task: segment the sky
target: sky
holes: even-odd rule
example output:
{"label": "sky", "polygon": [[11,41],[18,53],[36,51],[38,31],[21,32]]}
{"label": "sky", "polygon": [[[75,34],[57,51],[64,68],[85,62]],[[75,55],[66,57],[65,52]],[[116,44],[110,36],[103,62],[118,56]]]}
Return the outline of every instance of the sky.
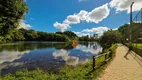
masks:
{"label": "sky", "polygon": [[133,6],[133,19],[134,17],[142,7],[142,0],[25,0],[26,4],[27,3],[29,10],[25,17],[20,23],[20,27],[27,29],[32,29],[38,31],[48,32],[67,31],[71,31],[75,32],[78,36],[87,35],[92,35],[96,33],[97,34],[102,35],[103,33],[104,32],[110,29],[114,29],[115,30],[119,28],[121,26],[125,24],[129,23],[130,14],[130,8],[129,8],[132,2],[135,2]]}

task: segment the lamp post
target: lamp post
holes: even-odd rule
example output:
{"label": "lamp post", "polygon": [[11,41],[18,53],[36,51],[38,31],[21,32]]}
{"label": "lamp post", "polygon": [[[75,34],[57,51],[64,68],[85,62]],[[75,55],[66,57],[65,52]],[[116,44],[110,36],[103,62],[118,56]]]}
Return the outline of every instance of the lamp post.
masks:
{"label": "lamp post", "polygon": [[132,8],[134,3],[133,1],[130,7],[130,36],[128,37],[130,37],[129,41],[130,39],[130,44],[129,45],[133,44],[132,43],[132,28],[131,30],[132,24]]}

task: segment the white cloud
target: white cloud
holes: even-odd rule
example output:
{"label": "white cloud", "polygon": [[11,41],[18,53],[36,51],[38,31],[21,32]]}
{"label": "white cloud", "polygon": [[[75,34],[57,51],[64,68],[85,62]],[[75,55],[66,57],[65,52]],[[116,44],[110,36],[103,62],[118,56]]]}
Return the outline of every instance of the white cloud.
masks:
{"label": "white cloud", "polygon": [[81,10],[77,15],[80,19],[81,20],[86,20],[87,18],[87,16],[88,12],[84,10]]}
{"label": "white cloud", "polygon": [[63,22],[66,24],[76,24],[80,23],[80,19],[77,15],[73,14],[75,15],[69,15],[65,21]]}
{"label": "white cloud", "polygon": [[98,27],[90,29],[85,29],[80,32],[75,32],[75,31],[73,32],[79,36],[84,36],[89,35],[90,36],[94,34],[95,33],[99,35],[99,36],[103,35],[103,33],[109,30],[111,30],[107,27]]}
{"label": "white cloud", "polygon": [[95,33],[101,35],[105,32],[109,30],[109,28],[107,27],[96,27],[98,28],[86,29],[82,30],[82,32],[91,33]]}
{"label": "white cloud", "polygon": [[20,23],[19,27],[18,28],[18,29],[22,28],[26,29],[30,29],[32,26],[30,24],[26,24],[24,20],[21,20]]}
{"label": "white cloud", "polygon": [[90,35],[88,36],[92,35],[90,33],[78,32],[73,31],[75,34],[81,37],[81,36],[85,36]]}
{"label": "white cloud", "polygon": [[[142,23],[142,21],[138,20],[136,21],[132,21],[135,23]],[[130,22],[129,23],[130,25]]]}
{"label": "white cloud", "polygon": [[118,30],[118,28],[113,28],[115,29],[111,29],[114,30]]}
{"label": "white cloud", "polygon": [[85,21],[89,23],[90,22],[98,23],[101,22],[101,21],[109,16],[110,11],[108,7],[108,4],[105,4],[101,6],[94,9],[90,12],[84,11],[86,10],[81,10],[79,13],[67,16],[67,19],[64,20],[63,23],[57,23],[59,22],[54,23],[53,27],[54,26],[56,28],[61,30],[62,31],[66,30],[66,29],[70,28],[70,25],[73,24],[78,24],[82,21]]}
{"label": "white cloud", "polygon": [[54,27],[61,30],[62,31],[66,30],[66,29],[70,28],[69,24],[63,24],[56,22],[55,24],[54,22]]}
{"label": "white cloud", "polygon": [[98,23],[109,16],[110,11],[108,7],[108,4],[104,4],[106,5],[101,6],[97,8],[96,8],[90,12],[88,13],[87,18],[88,23],[89,22],[93,22]]}
{"label": "white cloud", "polygon": [[118,12],[123,11],[127,11],[129,14],[130,10],[130,5],[133,3],[131,2],[135,2],[133,6],[133,11],[137,11],[141,9],[142,7],[142,0],[112,0],[110,3],[110,7],[115,8],[116,8],[117,13]]}

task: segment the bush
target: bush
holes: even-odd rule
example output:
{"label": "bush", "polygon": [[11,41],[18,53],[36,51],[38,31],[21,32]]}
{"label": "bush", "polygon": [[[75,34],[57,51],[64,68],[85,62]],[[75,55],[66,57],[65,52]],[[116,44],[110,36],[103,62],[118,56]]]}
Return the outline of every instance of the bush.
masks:
{"label": "bush", "polygon": [[119,31],[116,31],[110,30],[106,32],[105,32],[101,38],[100,37],[100,42],[102,45],[104,49],[106,49],[110,47],[112,46],[110,45],[121,42],[121,35]]}
{"label": "bush", "polygon": [[113,44],[108,50],[109,50],[114,54],[116,52],[117,44]]}
{"label": "bush", "polygon": [[0,36],[0,43],[5,43],[5,41],[4,37]]}

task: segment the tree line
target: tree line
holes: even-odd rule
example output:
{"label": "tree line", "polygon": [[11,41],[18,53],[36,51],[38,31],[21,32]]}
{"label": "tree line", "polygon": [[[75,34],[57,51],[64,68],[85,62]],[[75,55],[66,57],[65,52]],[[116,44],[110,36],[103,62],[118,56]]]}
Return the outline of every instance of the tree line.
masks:
{"label": "tree line", "polygon": [[25,15],[28,11],[28,8],[26,2],[23,0],[0,0],[0,43],[4,43],[14,41],[68,41],[70,42],[73,38],[77,36],[77,35],[70,31],[62,32],[50,33],[37,31],[33,30],[19,29],[18,28],[18,27],[20,23],[20,21],[24,19]]}
{"label": "tree line", "polygon": [[76,34],[70,31],[61,32],[51,33],[38,31],[32,30],[20,29],[18,28],[20,23],[20,21],[24,19],[26,13],[28,13],[28,7],[25,1],[23,0],[0,0],[0,43],[3,43],[17,41],[54,41],[67,42],[65,41],[70,42],[72,42],[73,39],[76,38],[74,39],[78,38],[78,40],[83,41],[92,41],[95,39],[92,37],[90,38],[87,36],[78,37]]}
{"label": "tree line", "polygon": [[[128,43],[130,41],[129,38],[130,33],[132,36],[132,42],[134,43],[138,43],[142,42],[142,23],[132,23],[131,27],[130,24],[125,24],[119,27],[118,30],[110,30],[106,32],[104,32],[104,33],[100,38],[99,40],[102,45],[104,49],[109,47],[113,44],[118,43]],[[130,31],[130,27],[131,29],[131,34]]]}
{"label": "tree line", "polygon": [[99,39],[100,38],[96,38],[93,36],[88,37],[90,36],[88,35],[84,36],[78,37],[79,41],[98,41]]}

